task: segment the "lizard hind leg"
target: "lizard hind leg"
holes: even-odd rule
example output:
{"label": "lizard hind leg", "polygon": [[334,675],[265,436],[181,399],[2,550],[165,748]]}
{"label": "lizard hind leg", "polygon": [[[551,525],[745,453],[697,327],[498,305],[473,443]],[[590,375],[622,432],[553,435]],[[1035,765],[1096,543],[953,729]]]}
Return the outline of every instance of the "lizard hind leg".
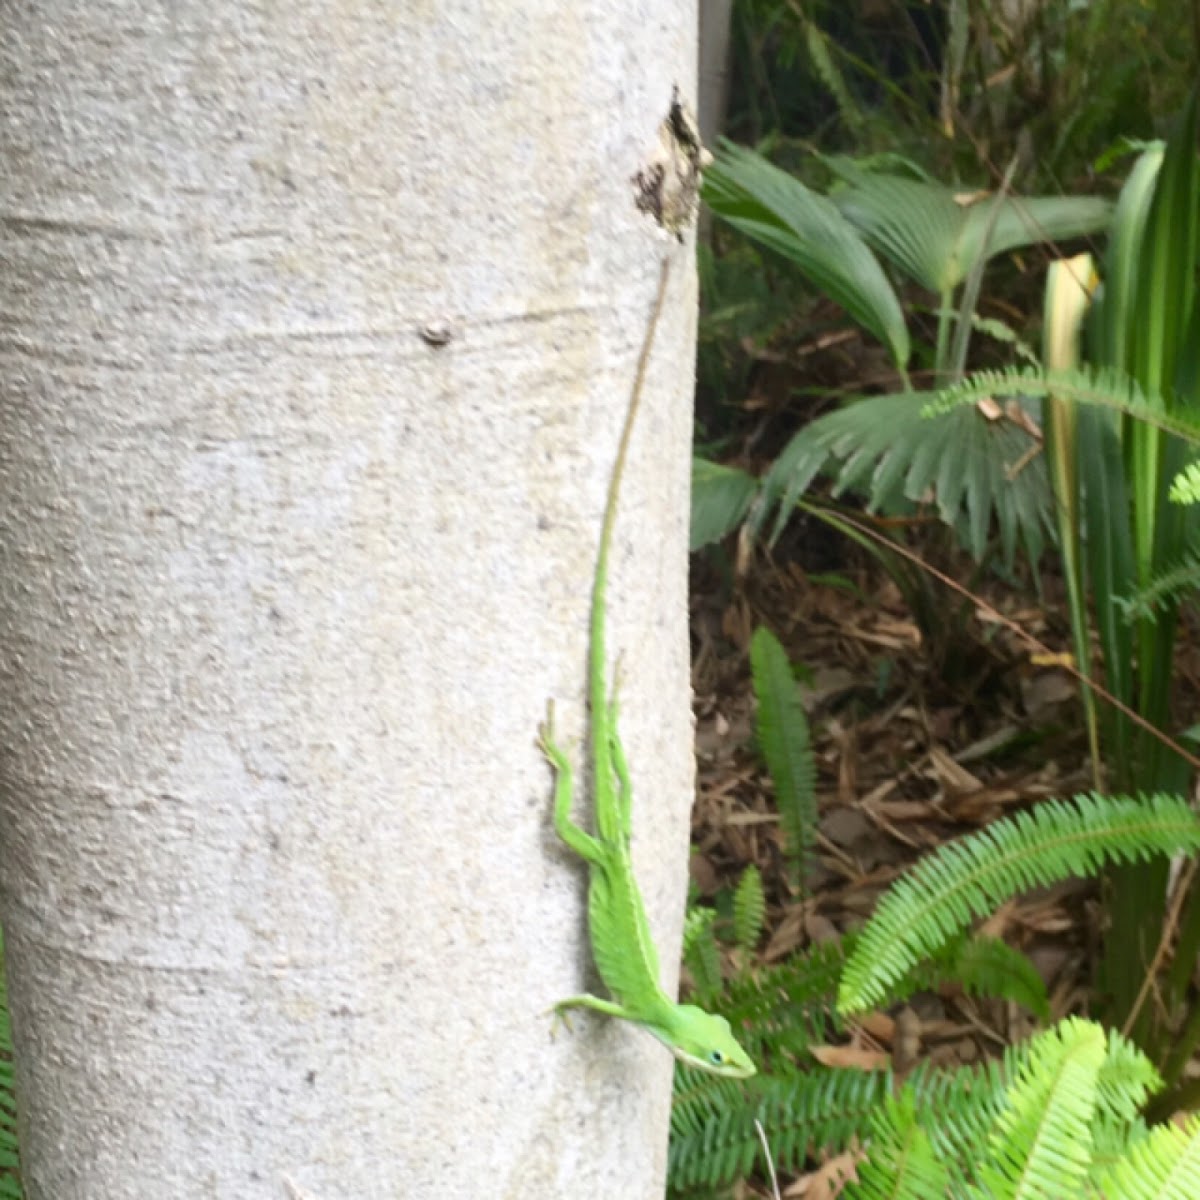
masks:
{"label": "lizard hind leg", "polygon": [[538,746],[555,772],[554,804],[553,813],[555,829],[562,841],[588,862],[597,862],[604,859],[603,848],[597,840],[591,836],[570,818],[573,795],[573,778],[569,758],[554,738],[554,707],[551,699],[548,703],[546,721],[539,727]]}
{"label": "lizard hind leg", "polygon": [[609,743],[612,760],[617,779],[617,811],[620,835],[628,841],[632,835],[632,784],[627,759],[616,723],[616,711],[614,706],[612,713],[613,719],[610,726]]}
{"label": "lizard hind leg", "polygon": [[632,837],[632,785],[627,758],[620,738],[619,727],[619,685],[621,677],[621,660],[618,658],[607,708],[607,735],[608,749],[616,776],[618,832],[626,841]]}

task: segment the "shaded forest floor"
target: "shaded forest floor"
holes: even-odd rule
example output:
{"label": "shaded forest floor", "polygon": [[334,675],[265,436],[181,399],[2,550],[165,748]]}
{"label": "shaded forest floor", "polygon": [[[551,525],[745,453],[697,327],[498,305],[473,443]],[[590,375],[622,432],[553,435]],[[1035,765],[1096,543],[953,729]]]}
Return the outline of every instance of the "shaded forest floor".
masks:
{"label": "shaded forest floor", "polygon": [[[923,636],[898,589],[875,560],[816,520],[798,515],[773,551],[759,545],[741,575],[721,552],[694,558],[691,615],[698,775],[692,868],[694,885],[707,898],[735,882],[745,864],[757,863],[766,885],[769,924],[758,953],[761,963],[774,963],[800,948],[862,925],[882,890],[932,848],[1039,800],[1093,790],[1077,682],[1054,655],[1069,656],[1069,632],[1052,550],[1017,586],[985,574],[931,526],[908,543],[986,602],[974,606],[932,579],[930,585],[945,620]],[[753,745],[754,705],[748,658],[750,635],[765,623],[809,681],[801,685],[818,769],[819,852],[804,896],[789,886],[769,777]],[[1097,884],[1077,881],[1024,894],[988,918],[982,931],[1003,938],[1029,955],[1046,981],[1054,1017],[1087,1010],[1103,919]],[[997,1053],[1030,1030],[1029,1015],[1005,1002],[981,1000],[952,988],[914,996],[900,1011],[863,1024],[854,1034],[864,1053],[889,1055],[902,1071],[924,1058],[945,1064],[969,1063]],[[1200,654],[1195,621],[1184,616],[1176,665],[1176,712],[1195,713],[1200,695]],[[1047,647],[1052,655],[1037,654],[988,609],[996,610]]]}

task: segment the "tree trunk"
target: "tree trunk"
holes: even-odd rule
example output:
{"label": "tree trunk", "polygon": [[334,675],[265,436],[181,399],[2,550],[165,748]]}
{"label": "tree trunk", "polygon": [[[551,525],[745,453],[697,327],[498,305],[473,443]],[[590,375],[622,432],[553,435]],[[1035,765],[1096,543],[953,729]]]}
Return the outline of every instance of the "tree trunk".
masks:
{"label": "tree trunk", "polygon": [[698,112],[701,137],[707,146],[714,147],[724,125],[728,93],[731,22],[733,0],[699,0],[699,99]]}
{"label": "tree trunk", "polygon": [[550,776],[533,743],[548,695],[558,698],[562,732],[581,736],[589,590],[604,496],[662,255],[676,260],[623,494],[612,563],[610,648],[622,654],[623,724],[637,790],[635,856],[668,964],[681,924],[691,772],[685,585],[694,281],[688,251],[636,207],[633,177],[655,151],[674,85],[694,91],[695,8],[602,0],[515,5],[215,0],[0,0],[0,700],[0,892],[17,1052],[25,1181],[30,1200],[336,1197],[661,1196],[671,1063],[662,1046],[630,1027],[583,1016],[552,1040],[548,1005],[592,983],[583,916],[584,874],[550,827]]}

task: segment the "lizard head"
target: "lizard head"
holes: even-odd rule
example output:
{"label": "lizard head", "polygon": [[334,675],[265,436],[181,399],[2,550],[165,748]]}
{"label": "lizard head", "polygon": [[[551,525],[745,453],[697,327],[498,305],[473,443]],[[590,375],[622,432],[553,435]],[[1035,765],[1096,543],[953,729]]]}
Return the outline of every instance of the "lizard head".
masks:
{"label": "lizard head", "polygon": [[725,1018],[709,1013],[694,1005],[675,1005],[672,1010],[667,1037],[661,1038],[677,1059],[706,1072],[732,1078],[746,1078],[756,1073],[755,1065],[734,1037],[729,1023]]}

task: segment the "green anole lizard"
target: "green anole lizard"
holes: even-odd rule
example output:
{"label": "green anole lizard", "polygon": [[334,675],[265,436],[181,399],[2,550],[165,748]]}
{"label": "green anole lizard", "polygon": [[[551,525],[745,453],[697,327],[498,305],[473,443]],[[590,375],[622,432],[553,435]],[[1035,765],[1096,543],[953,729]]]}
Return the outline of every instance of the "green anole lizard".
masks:
{"label": "green anole lizard", "polygon": [[670,260],[665,258],[654,306],[637,365],[629,406],[608,491],[592,588],[588,677],[589,733],[596,834],[591,835],[571,820],[573,791],[570,761],[554,739],[552,700],[538,742],[555,773],[554,822],[560,838],[589,864],[588,917],[593,954],[599,974],[613,997],[610,1001],[586,993],[563,1000],[553,1007],[557,1016],[576,1006],[588,1008],[639,1025],[664,1043],[679,1060],[717,1075],[742,1078],[755,1074],[755,1066],[734,1037],[728,1021],[693,1005],[675,1003],[662,989],[659,979],[659,962],[630,855],[632,792],[629,770],[617,727],[616,685],[610,700],[606,686],[605,603],[608,563],[622,474],[667,282]]}

